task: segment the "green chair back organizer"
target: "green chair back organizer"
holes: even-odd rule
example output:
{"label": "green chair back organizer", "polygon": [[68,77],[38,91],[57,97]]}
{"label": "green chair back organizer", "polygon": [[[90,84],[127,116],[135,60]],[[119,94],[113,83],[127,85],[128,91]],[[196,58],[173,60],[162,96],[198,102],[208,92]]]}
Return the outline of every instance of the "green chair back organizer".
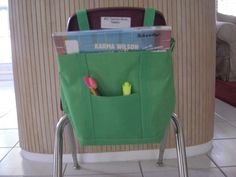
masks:
{"label": "green chair back organizer", "polygon": [[[172,60],[172,52],[174,45],[174,40],[172,40],[170,50],[162,52],[144,51],[111,52],[66,54],[58,56],[59,75],[61,90],[61,99],[63,110],[68,118],[73,128],[75,134],[81,145],[107,145],[160,143],[164,136],[175,108],[175,95]],[[89,20],[93,14],[91,11],[90,17],[86,10],[80,10],[71,20],[77,19],[79,30],[90,30],[90,26],[94,24]],[[155,25],[157,11],[150,8],[145,9],[137,8],[132,9],[144,10],[143,21],[143,26],[151,26]],[[99,96],[94,96],[87,87],[83,80],[83,76],[89,76],[95,79],[98,85]],[[127,81],[132,84],[132,93],[127,96],[122,96],[122,84]],[[56,138],[55,145],[59,142]]]}
{"label": "green chair back organizer", "polygon": [[[125,144],[135,144],[158,143],[163,137],[174,109],[175,103],[175,99],[171,50],[164,52],[142,51],[118,52],[84,53],[67,54],[59,56],[58,58],[62,100],[63,109],[70,120],[81,145],[102,145]],[[93,96],[83,81],[83,76],[90,76],[94,78],[98,84],[98,88],[101,96]],[[80,29],[89,30],[86,11],[79,11],[77,17]],[[144,21],[145,26],[153,26],[155,11],[147,10]],[[127,81],[132,84],[132,94],[129,96],[122,96],[122,84]]]}

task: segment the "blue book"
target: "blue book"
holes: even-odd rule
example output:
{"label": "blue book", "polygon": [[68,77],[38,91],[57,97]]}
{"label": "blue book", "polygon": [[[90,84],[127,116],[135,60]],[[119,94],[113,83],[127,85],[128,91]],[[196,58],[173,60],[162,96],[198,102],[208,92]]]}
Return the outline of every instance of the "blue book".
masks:
{"label": "blue book", "polygon": [[56,48],[59,55],[69,54],[74,53],[102,52],[109,51],[115,51],[113,52],[122,51],[126,51],[149,50],[165,50],[169,49],[171,36],[171,26],[153,26],[151,27],[141,27],[122,29],[117,29],[95,30],[83,31],[63,32],[59,32],[53,33],[53,37]]}

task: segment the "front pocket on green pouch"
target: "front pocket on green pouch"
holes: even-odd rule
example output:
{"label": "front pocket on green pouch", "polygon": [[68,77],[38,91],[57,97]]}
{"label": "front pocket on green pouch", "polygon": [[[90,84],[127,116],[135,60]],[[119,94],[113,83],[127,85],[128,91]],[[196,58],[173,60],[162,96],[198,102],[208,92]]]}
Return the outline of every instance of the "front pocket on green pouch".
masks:
{"label": "front pocket on green pouch", "polygon": [[136,138],[140,138],[142,135],[142,131],[140,109],[140,100],[138,94],[133,94],[129,96],[119,96],[109,97],[95,96],[91,95],[92,103],[93,119],[94,123],[95,137],[103,139],[104,138],[111,139],[116,138],[121,139]]}

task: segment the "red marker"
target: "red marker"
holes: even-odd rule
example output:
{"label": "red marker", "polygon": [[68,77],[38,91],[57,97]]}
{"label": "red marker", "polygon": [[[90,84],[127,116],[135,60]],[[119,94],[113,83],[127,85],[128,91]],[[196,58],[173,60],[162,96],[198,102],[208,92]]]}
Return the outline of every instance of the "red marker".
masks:
{"label": "red marker", "polygon": [[85,83],[90,90],[93,95],[97,96],[98,95],[96,89],[97,89],[97,85],[95,81],[95,80],[90,77],[84,77],[83,79]]}

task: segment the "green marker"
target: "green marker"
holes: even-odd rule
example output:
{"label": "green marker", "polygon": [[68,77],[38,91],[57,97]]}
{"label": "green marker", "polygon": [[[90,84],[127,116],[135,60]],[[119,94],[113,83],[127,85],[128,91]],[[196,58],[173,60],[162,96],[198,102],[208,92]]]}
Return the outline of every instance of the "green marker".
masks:
{"label": "green marker", "polygon": [[122,86],[123,94],[125,96],[127,96],[131,94],[131,84],[129,82],[125,82]]}

